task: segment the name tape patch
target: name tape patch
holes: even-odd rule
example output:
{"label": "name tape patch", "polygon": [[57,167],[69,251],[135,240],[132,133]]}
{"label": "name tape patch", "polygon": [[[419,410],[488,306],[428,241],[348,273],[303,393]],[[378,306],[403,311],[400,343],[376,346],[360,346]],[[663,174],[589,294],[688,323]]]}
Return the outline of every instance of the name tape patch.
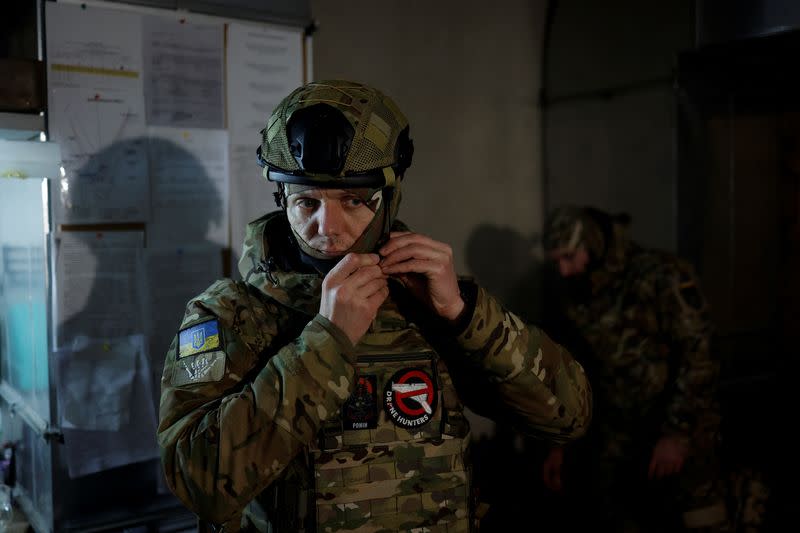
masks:
{"label": "name tape patch", "polygon": [[373,429],[377,427],[378,412],[377,407],[377,380],[375,375],[360,375],[354,391],[342,407],[342,419],[343,429],[348,430]]}

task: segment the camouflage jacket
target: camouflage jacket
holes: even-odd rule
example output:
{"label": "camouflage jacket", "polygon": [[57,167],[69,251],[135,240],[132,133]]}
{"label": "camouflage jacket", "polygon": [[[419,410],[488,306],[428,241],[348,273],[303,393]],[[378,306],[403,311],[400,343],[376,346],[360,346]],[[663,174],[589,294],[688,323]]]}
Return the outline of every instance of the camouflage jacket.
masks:
{"label": "camouflage jacket", "polygon": [[[258,496],[285,479],[290,463],[318,439],[326,420],[339,411],[355,389],[358,350],[337,327],[318,313],[322,278],[316,273],[292,270],[286,260],[288,225],[284,214],[276,211],[249,225],[240,267],[244,281],[220,280],[189,302],[180,330],[167,353],[162,383],[158,437],[166,479],[172,491],[202,519],[213,524],[233,523]],[[474,396],[503,405],[505,417],[526,433],[556,442],[565,442],[584,434],[591,415],[591,391],[582,369],[564,349],[550,340],[540,329],[526,325],[475,284],[463,282],[462,289],[473,290],[472,313],[461,331],[452,331],[432,321],[444,348],[439,349],[455,381],[456,367],[466,383],[484,383]],[[475,388],[456,385],[456,390],[467,398]],[[395,306],[391,298],[383,306]]]}
{"label": "camouflage jacket", "polygon": [[561,298],[562,310],[573,329],[572,337],[558,337],[584,365],[592,381],[597,407],[596,423],[619,429],[635,427],[653,436],[667,434],[702,440],[719,423],[715,392],[720,363],[710,353],[711,328],[708,305],[701,291],[693,268],[686,262],[669,253],[644,249],[628,239],[626,227],[617,224],[603,264],[590,273],[590,293],[581,298]]}

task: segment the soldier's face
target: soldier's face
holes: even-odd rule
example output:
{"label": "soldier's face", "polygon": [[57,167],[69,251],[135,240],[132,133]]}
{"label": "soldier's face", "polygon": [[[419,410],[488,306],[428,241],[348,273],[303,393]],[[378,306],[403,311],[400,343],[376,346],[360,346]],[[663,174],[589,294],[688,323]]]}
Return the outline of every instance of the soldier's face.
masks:
{"label": "soldier's face", "polygon": [[296,233],[312,248],[328,256],[335,257],[343,255],[358,239],[373,219],[380,199],[367,197],[368,191],[364,189],[331,189],[315,188],[288,195],[286,212],[289,222]]}
{"label": "soldier's face", "polygon": [[549,259],[554,262],[561,276],[565,278],[577,276],[586,272],[589,259],[589,255],[583,243],[572,249],[561,248],[548,252]]}

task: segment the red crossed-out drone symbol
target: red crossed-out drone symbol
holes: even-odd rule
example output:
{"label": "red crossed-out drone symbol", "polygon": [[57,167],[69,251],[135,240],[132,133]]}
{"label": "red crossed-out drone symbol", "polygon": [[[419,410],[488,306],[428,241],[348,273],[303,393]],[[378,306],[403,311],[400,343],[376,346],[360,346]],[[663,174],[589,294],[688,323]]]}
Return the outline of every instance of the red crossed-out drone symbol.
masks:
{"label": "red crossed-out drone symbol", "polygon": [[[395,403],[404,413],[410,416],[418,416],[424,413],[431,415],[432,411],[431,405],[434,391],[433,385],[427,374],[418,370],[411,370],[401,376],[397,382],[392,382],[391,386],[392,390],[395,394]],[[417,402],[421,407],[419,408],[412,408],[403,400],[411,399]],[[421,380],[423,382],[416,382],[408,383],[409,380],[414,378]]]}

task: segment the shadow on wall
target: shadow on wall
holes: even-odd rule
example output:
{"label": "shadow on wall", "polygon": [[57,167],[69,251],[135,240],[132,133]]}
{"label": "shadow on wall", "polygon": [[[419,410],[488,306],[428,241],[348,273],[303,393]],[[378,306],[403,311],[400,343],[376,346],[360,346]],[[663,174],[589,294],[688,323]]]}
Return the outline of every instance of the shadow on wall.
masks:
{"label": "shadow on wall", "polygon": [[[82,193],[102,202],[103,185],[124,182],[127,188],[137,188],[136,181],[150,175],[149,214],[146,221],[122,224],[112,218],[103,223],[68,227],[58,235],[57,268],[59,309],[57,371],[59,413],[65,428],[65,444],[61,447],[55,482],[59,496],[54,503],[56,519],[80,527],[81,523],[111,512],[130,517],[151,506],[162,494],[172,498],[163,484],[156,440],[157,406],[164,358],[181,323],[187,301],[210,285],[222,271],[221,246],[206,239],[211,228],[222,224],[222,199],[202,163],[183,147],[166,139],[140,137],[118,142],[95,154],[74,175],[69,191],[80,199]],[[147,156],[146,168],[141,168],[143,153]]]}
{"label": "shadow on wall", "polygon": [[[92,156],[75,174],[76,178],[69,186],[72,196],[92,196],[102,203],[103,194],[120,194],[111,192],[112,184],[141,178],[143,173],[150,176],[149,199],[149,215],[144,223],[119,225],[113,218],[102,224],[83,224],[61,234],[69,240],[69,247],[59,251],[63,268],[58,275],[66,274],[70,292],[64,294],[57,332],[59,347],[70,347],[77,336],[92,339],[145,334],[145,346],[153,376],[153,388],[158,388],[165,355],[181,321],[187,300],[201,292],[220,276],[222,246],[208,240],[209,231],[222,224],[222,199],[202,163],[186,149],[170,140],[153,137],[137,137],[115,143]],[[142,163],[134,160],[143,154],[147,156],[146,169],[131,169]],[[128,190],[135,188],[131,182],[123,185]]]}
{"label": "shadow on wall", "polygon": [[541,278],[544,265],[536,253],[540,240],[539,233],[526,236],[507,226],[502,227],[489,224],[481,224],[475,228],[468,240],[466,250],[468,267],[480,284],[503,303],[508,309],[521,316],[524,320],[535,323],[541,315]]}

